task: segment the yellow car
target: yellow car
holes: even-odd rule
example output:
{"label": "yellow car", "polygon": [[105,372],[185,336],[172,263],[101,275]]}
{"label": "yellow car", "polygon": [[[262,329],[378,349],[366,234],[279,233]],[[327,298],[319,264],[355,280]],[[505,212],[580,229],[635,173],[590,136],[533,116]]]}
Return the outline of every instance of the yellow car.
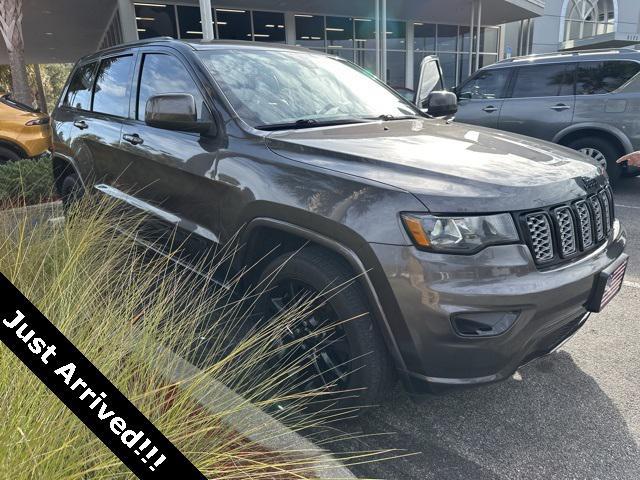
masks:
{"label": "yellow car", "polygon": [[12,99],[9,94],[0,94],[0,164],[21,159],[35,157],[45,152],[49,149],[51,141],[51,132],[49,116]]}

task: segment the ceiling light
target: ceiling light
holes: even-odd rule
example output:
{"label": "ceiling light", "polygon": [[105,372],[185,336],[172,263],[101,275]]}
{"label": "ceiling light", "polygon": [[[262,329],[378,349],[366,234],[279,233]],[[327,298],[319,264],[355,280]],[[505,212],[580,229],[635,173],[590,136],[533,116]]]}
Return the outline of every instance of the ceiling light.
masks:
{"label": "ceiling light", "polygon": [[161,4],[143,3],[134,3],[134,5],[139,6],[155,7],[160,8],[164,8],[168,5]]}
{"label": "ceiling light", "polygon": [[369,22],[373,21],[372,19],[358,18],[354,18],[354,21]]}
{"label": "ceiling light", "polygon": [[284,29],[284,25],[278,25],[278,28],[282,29],[283,27]]}
{"label": "ceiling light", "polygon": [[419,26],[425,25],[423,24],[425,23],[418,22],[414,22],[414,25]]}
{"label": "ceiling light", "polygon": [[188,34],[201,35],[204,33],[200,31],[187,31],[186,33]]}
{"label": "ceiling light", "polygon": [[138,28],[137,31],[140,32],[146,32],[146,29],[144,28]]}
{"label": "ceiling light", "polygon": [[308,40],[311,38],[308,36],[302,36],[301,39]]}
{"label": "ceiling light", "polygon": [[322,38],[318,36],[311,36],[311,39],[314,40],[321,40]]}
{"label": "ceiling light", "polygon": [[246,13],[246,10],[230,9],[217,8],[216,11],[219,12],[238,13]]}
{"label": "ceiling light", "polygon": [[155,21],[155,18],[151,17],[136,17],[136,20],[143,21]]}
{"label": "ceiling light", "polygon": [[270,28],[275,28],[275,25],[273,24],[266,24],[265,27]]}
{"label": "ceiling light", "polygon": [[329,49],[336,48],[334,49],[343,48],[342,46],[338,45],[332,45],[328,46]]}
{"label": "ceiling light", "polygon": [[54,35],[53,32],[45,32],[45,35],[50,36]]}
{"label": "ceiling light", "polygon": [[313,18],[313,15],[305,14],[296,14],[293,16],[298,17],[309,18]]}
{"label": "ceiling light", "polygon": [[268,34],[254,34],[254,38],[255,37],[267,38],[271,36]]}
{"label": "ceiling light", "polygon": [[344,32],[344,29],[342,28],[336,28],[328,27],[327,26],[326,31],[340,32]]}

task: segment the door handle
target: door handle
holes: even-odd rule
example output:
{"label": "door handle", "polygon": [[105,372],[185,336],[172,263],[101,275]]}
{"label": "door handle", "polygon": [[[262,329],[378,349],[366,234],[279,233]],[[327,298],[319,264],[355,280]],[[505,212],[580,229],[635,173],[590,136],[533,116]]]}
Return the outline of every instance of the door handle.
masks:
{"label": "door handle", "polygon": [[80,121],[74,121],[73,125],[81,130],[87,129],[89,127],[87,123],[83,120],[78,120]]}
{"label": "door handle", "polygon": [[488,113],[492,113],[498,110],[498,108],[493,106],[487,106],[482,109],[482,110]]}
{"label": "door handle", "polygon": [[559,112],[562,111],[567,110],[571,108],[569,105],[563,104],[558,104],[551,107],[550,108],[554,110]]}
{"label": "door handle", "polygon": [[122,138],[133,145],[138,145],[143,143],[145,141],[137,134],[124,134]]}

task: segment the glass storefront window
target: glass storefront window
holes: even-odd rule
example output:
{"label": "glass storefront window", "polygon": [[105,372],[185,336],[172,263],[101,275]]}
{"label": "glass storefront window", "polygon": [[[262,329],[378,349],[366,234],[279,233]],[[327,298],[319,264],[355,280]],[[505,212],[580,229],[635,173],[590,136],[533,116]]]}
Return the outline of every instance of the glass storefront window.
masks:
{"label": "glass storefront window", "polygon": [[481,27],[480,50],[483,52],[497,52],[498,48],[499,29],[490,27]]}
{"label": "glass storefront window", "polygon": [[238,9],[232,9],[216,8],[215,10],[218,38],[222,39],[241,40],[252,40],[251,21],[251,16],[250,11]]}
{"label": "glass storefront window", "polygon": [[299,45],[311,48],[325,48],[325,32],[324,17],[304,14],[295,14],[296,36],[296,44]]}
{"label": "glass storefront window", "polygon": [[438,57],[440,58],[441,65],[443,72],[445,88],[449,89],[453,87],[457,84],[457,54],[442,53],[438,53]]}
{"label": "glass storefront window", "polygon": [[375,76],[376,70],[376,50],[355,50],[355,63],[357,64]]}
{"label": "glass storefront window", "polygon": [[261,41],[277,43],[286,43],[285,24],[284,13],[254,11],[253,14],[254,38],[255,41]]}
{"label": "glass storefront window", "polygon": [[436,47],[436,24],[420,23],[419,22],[414,24],[414,49],[430,51],[434,51]]}
{"label": "glass storefront window", "polygon": [[458,25],[445,25],[439,24],[437,30],[437,50],[440,52],[453,52],[457,51]]}
{"label": "glass storefront window", "polygon": [[374,19],[366,18],[354,18],[355,42],[356,48],[367,49],[376,49],[375,38],[376,28]]}
{"label": "glass storefront window", "polygon": [[135,4],[135,9],[138,37],[141,39],[151,38],[161,36],[169,36],[177,38],[175,10],[173,5],[147,5]]}
{"label": "glass storefront window", "polygon": [[387,49],[392,50],[406,50],[406,23],[399,21],[387,21]]}
{"label": "glass storefront window", "polygon": [[354,50],[352,49],[338,48],[334,48],[328,47],[327,52],[330,55],[336,56],[342,58],[351,62],[354,62]]}
{"label": "glass storefront window", "polygon": [[387,51],[387,82],[390,86],[397,87],[404,87],[406,80],[406,53],[397,51]]}
{"label": "glass storefront window", "polygon": [[[458,44],[461,52],[469,52],[471,47],[470,40],[470,28],[467,26],[460,26],[459,29]],[[474,31],[475,33],[475,28]]]}
{"label": "glass storefront window", "polygon": [[200,12],[200,8],[198,7],[185,6],[179,5],[177,8],[179,29],[180,39],[203,39],[203,34]]}
{"label": "glass storefront window", "polygon": [[353,18],[345,17],[336,17],[326,16],[326,29],[327,46],[332,47],[353,48],[354,45],[353,40],[354,34]]}

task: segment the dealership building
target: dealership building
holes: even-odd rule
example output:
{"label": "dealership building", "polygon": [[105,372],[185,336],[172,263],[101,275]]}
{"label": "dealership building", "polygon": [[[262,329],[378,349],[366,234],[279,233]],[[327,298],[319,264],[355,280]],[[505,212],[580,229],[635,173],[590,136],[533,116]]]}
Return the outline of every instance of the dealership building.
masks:
{"label": "dealership building", "polygon": [[[448,87],[453,86],[480,67],[498,61],[504,51],[504,29],[499,26],[509,22],[525,21],[544,13],[544,0],[187,0],[165,1],[99,0],[59,0],[48,2],[37,0],[24,0],[24,32],[26,61],[30,63],[50,63],[73,62],[83,55],[104,47],[157,36],[168,36],[184,39],[231,39],[299,45],[349,59],[368,69],[392,85],[413,88],[417,80],[419,64],[425,56],[436,54],[440,57]],[[8,61],[3,45],[0,51],[0,64]]]}

